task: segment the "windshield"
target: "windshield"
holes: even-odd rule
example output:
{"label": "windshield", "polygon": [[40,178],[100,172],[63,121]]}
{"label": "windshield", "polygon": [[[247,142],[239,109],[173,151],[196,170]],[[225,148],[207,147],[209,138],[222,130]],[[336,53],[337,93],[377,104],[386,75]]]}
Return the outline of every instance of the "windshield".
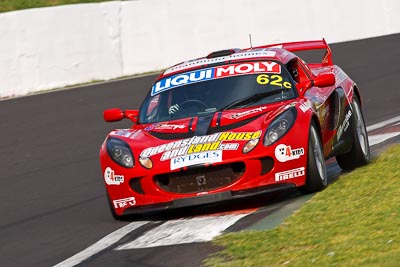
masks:
{"label": "windshield", "polygon": [[184,73],[167,77],[156,82],[142,104],[140,111],[140,123],[152,123],[205,115],[225,110],[249,107],[282,101],[296,97],[295,85],[292,78],[283,66],[276,62],[271,61],[255,62],[226,65]]}

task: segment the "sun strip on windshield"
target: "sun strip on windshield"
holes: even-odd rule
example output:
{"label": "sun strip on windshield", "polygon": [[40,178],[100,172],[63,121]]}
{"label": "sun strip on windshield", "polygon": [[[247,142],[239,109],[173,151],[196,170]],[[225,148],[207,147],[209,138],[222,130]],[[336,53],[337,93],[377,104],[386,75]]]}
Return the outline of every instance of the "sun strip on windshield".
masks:
{"label": "sun strip on windshield", "polygon": [[156,82],[153,86],[151,91],[151,95],[153,96],[162,92],[168,90],[181,86],[190,84],[209,80],[229,77],[234,76],[247,74],[262,73],[272,73],[281,74],[281,66],[277,62],[269,61],[258,61],[256,62],[251,62],[232,64],[203,69],[193,71],[179,74],[167,77],[160,80]]}

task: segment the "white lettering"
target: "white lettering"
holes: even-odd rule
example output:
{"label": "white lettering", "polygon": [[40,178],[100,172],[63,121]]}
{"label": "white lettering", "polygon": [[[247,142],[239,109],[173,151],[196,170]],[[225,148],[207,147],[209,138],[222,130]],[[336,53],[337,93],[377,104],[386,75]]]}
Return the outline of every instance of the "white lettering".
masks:
{"label": "white lettering", "polygon": [[113,201],[114,207],[115,208],[123,208],[129,205],[130,206],[134,206],[136,203],[135,197],[128,197],[130,198],[118,199]]}
{"label": "white lettering", "polygon": [[257,108],[250,110],[230,115],[229,114],[229,118],[233,119],[237,119],[256,113],[261,112],[266,109],[268,108],[264,107],[259,107],[261,108]]}
{"label": "white lettering", "polygon": [[201,72],[197,72],[198,76],[197,78],[196,76],[196,72],[194,72],[190,73],[189,78],[189,80],[194,82],[197,81],[204,79],[206,75],[206,72],[204,71],[199,71]]}
{"label": "white lettering", "polygon": [[223,68],[225,67],[219,67],[215,70],[217,70],[216,75],[216,77],[225,76],[227,76],[222,74],[226,74],[228,73],[229,75],[233,75],[234,73],[234,65],[232,65],[230,66]]}
{"label": "white lettering", "polygon": [[238,65],[235,69],[236,73],[238,73],[242,74],[247,73],[252,71],[254,67],[253,68],[253,64],[240,64],[242,65]]}
{"label": "white lettering", "polygon": [[275,62],[260,62],[266,67],[268,73],[269,72],[273,72],[273,67],[278,64]]}
{"label": "white lettering", "polygon": [[276,173],[275,176],[275,181],[281,181],[295,178],[300,177],[305,175],[305,168],[303,167],[299,168],[298,168],[282,172]]}
{"label": "white lettering", "polygon": [[312,104],[308,101],[305,102],[298,107],[304,112],[304,113],[312,107]]}
{"label": "white lettering", "polygon": [[163,87],[168,88],[171,86],[171,78],[167,78],[169,79],[166,79],[165,84],[165,86]]}
{"label": "white lettering", "polygon": [[160,84],[164,81],[160,80],[162,81],[157,82],[155,86],[154,87],[154,92],[156,93],[163,90],[164,88],[165,87]]}
{"label": "white lettering", "polygon": [[349,122],[350,118],[352,114],[352,112],[353,111],[349,110],[346,115],[342,124],[342,125],[339,126],[337,133],[337,140],[339,140],[344,132],[347,131],[348,128],[350,123]]}
{"label": "white lettering", "polygon": [[186,84],[188,82],[189,78],[189,76],[187,75],[179,75],[175,77],[174,77],[171,82],[172,85],[177,85]]}
{"label": "white lettering", "polygon": [[213,70],[211,69],[207,69],[206,72],[206,79],[208,79],[212,78],[212,76]]}

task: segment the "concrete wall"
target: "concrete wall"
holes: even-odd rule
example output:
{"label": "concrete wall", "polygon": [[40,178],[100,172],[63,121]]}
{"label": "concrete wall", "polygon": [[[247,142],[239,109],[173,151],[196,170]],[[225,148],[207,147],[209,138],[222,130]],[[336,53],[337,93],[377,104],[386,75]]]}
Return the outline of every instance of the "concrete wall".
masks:
{"label": "concrete wall", "polygon": [[383,0],[369,3],[358,0],[337,0],[333,1],[307,0],[266,1],[262,0],[137,0],[120,2],[118,1],[95,4],[84,4],[25,10],[0,14],[0,98],[22,95],[32,92],[97,80],[103,80],[150,71],[158,70],[187,59],[203,56],[212,51],[234,47],[249,47],[248,33],[252,33],[253,46],[276,42],[318,39],[325,37],[329,43],[339,42],[378,36],[400,32],[400,0]]}

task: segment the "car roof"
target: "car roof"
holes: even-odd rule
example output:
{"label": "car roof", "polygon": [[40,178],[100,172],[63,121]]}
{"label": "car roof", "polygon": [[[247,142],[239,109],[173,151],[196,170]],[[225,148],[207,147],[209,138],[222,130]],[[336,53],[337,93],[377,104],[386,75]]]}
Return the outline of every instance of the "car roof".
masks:
{"label": "car roof", "polygon": [[177,74],[193,70],[205,68],[214,65],[230,64],[230,63],[250,61],[269,60],[277,61],[286,64],[293,59],[298,57],[293,53],[299,51],[316,50],[321,49],[325,50],[325,54],[321,62],[308,64],[311,67],[333,66],[331,50],[325,39],[321,40],[309,41],[293,42],[273,44],[243,49],[230,49],[217,51],[209,54],[208,56],[187,61],[177,64],[167,69],[162,73],[159,76],[156,80],[169,76],[173,74]]}
{"label": "car roof", "polygon": [[280,62],[284,65],[292,59],[296,57],[296,55],[284,49],[275,47],[271,47],[269,48],[260,48],[238,49],[231,49],[216,51],[209,54],[208,56],[187,61],[177,64],[165,70],[158,78],[163,78],[170,75],[204,68],[216,65],[228,64],[232,63],[253,61],[266,60],[271,60]]}

